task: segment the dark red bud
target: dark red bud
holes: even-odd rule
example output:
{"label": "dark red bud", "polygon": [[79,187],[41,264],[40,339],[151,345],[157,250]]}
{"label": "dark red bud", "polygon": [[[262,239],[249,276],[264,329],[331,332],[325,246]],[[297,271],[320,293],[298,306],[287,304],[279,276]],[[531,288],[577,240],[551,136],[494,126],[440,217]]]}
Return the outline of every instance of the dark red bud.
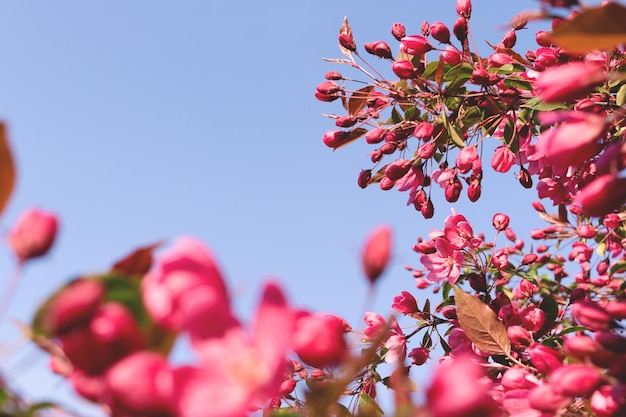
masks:
{"label": "dark red bud", "polygon": [[404,25],[400,23],[394,23],[392,26],[391,32],[394,37],[399,41],[404,37],[406,36],[406,31]]}
{"label": "dark red bud", "polygon": [[370,179],[371,181],[372,175],[371,170],[362,170],[359,175],[358,180],[358,184],[360,188],[364,189],[368,186]]}

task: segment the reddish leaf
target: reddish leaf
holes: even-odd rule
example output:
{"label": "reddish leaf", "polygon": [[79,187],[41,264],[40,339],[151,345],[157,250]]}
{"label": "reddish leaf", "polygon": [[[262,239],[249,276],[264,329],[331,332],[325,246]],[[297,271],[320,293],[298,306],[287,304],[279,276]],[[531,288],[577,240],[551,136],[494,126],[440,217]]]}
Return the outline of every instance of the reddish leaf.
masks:
{"label": "reddish leaf", "polygon": [[560,24],[557,29],[547,38],[553,43],[569,51],[583,54],[598,49],[602,50],[609,49],[626,42],[626,7],[617,3],[609,3],[603,6],[585,9],[577,16]]}
{"label": "reddish leaf", "polygon": [[435,80],[438,86],[441,87],[443,79],[444,74],[445,64],[443,59],[443,55],[440,55],[439,61],[438,62],[436,71],[435,76]]}
{"label": "reddish leaf", "polygon": [[16,174],[15,167],[10,148],[8,142],[5,123],[0,123],[0,214],[2,213],[12,193],[14,187]]}
{"label": "reddish leaf", "polygon": [[148,272],[152,264],[153,257],[152,255],[154,250],[163,244],[159,242],[139,248],[115,263],[110,272],[130,276],[143,275]]}
{"label": "reddish leaf", "polygon": [[[344,34],[352,38],[353,37],[351,28],[348,22],[347,16],[345,16],[342,24],[340,28],[339,34]],[[344,47],[340,44],[339,43],[339,48],[341,52],[349,58],[352,59],[352,51],[349,50]]]}
{"label": "reddish leaf", "polygon": [[504,325],[497,317],[494,311],[479,299],[465,292],[457,286],[454,286],[454,294],[458,320],[461,328],[467,335],[477,348],[483,352],[490,354],[509,354],[511,347],[510,339],[508,338],[507,331]]}
{"label": "reddish leaf", "polygon": [[372,86],[366,86],[354,92],[351,96],[348,101],[348,111],[350,115],[354,115],[364,108],[367,102],[375,88]]}
{"label": "reddish leaf", "polygon": [[333,149],[338,149],[356,140],[364,135],[368,132],[368,130],[364,128],[356,128],[352,130],[351,130],[343,143],[335,148]]}

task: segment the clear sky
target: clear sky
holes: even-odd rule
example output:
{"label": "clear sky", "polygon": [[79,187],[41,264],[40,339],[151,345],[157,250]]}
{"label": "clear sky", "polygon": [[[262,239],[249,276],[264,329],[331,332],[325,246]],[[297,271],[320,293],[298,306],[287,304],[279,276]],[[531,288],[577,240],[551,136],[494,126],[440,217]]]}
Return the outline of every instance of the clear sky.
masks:
{"label": "clear sky", "polygon": [[[250,314],[264,278],[278,277],[295,305],[343,316],[360,329],[367,286],[360,272],[359,253],[365,236],[378,224],[391,223],[395,233],[395,262],[378,287],[373,310],[388,314],[393,296],[408,289],[423,302],[427,294],[418,292],[405,264],[417,265],[419,257],[410,250],[417,238],[440,226],[450,211],[439,201],[435,218],[427,223],[414,209],[405,206],[407,196],[396,191],[360,190],[355,183],[360,168],[369,168],[368,145],[357,143],[334,152],[322,145],[321,135],[335,125],[320,114],[342,111],[338,103],[321,103],[312,96],[325,71],[344,69],[322,61],[322,57],[338,58],[337,33],[345,14],[349,17],[359,47],[366,41],[386,40],[397,49],[389,30],[394,22],[404,22],[409,33],[419,33],[423,20],[442,21],[451,27],[455,19],[455,0],[374,2],[350,1],[277,1],[152,0],[89,2],[80,0],[50,1],[25,0],[0,3],[0,118],[7,122],[19,171],[18,186],[1,221],[3,234],[24,208],[35,205],[58,212],[62,222],[61,234],[50,256],[29,266],[11,309],[11,316],[28,322],[36,304],[66,280],[84,273],[101,271],[136,246],[185,234],[200,237],[218,257],[241,314]],[[519,186],[512,172],[496,178],[487,166],[482,200],[470,205],[464,194],[456,208],[473,222],[476,231],[490,232],[491,216],[498,211],[507,211],[518,234],[541,224],[527,208],[536,194]],[[57,397],[68,392],[59,379],[48,375],[45,358],[22,344],[13,324],[6,322],[0,326],[0,364],[18,389],[35,398]],[[475,0],[471,27],[483,53],[488,50],[482,39],[499,42],[506,22],[520,10],[537,8],[537,1],[500,2]],[[533,48],[534,29],[517,33],[522,51]],[[9,252],[0,253],[0,269],[7,278],[14,265]],[[8,355],[17,346],[23,346],[18,354]]]}

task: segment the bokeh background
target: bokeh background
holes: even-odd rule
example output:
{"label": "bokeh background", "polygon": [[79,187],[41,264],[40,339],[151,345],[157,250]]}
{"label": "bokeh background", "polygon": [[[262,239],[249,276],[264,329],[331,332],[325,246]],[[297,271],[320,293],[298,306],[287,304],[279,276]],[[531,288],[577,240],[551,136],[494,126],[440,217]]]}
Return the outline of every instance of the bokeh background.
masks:
{"label": "bokeh background", "polygon": [[[369,148],[363,140],[334,152],[322,144],[321,134],[336,127],[322,113],[343,113],[339,103],[321,103],[312,96],[325,71],[349,69],[322,61],[322,57],[343,58],[337,46],[337,32],[347,14],[360,50],[365,41],[385,40],[398,50],[390,31],[393,22],[404,22],[409,34],[419,33],[423,21],[442,21],[451,27],[456,18],[455,0],[374,2],[362,1],[317,1],[111,0],[104,2],[75,0],[51,1],[24,0],[0,3],[0,118],[7,123],[18,168],[18,186],[0,222],[3,235],[22,210],[34,205],[57,212],[63,221],[59,238],[50,256],[29,265],[10,309],[10,319],[0,324],[0,368],[13,387],[32,399],[58,399],[76,409],[84,409],[63,381],[47,371],[47,359],[24,340],[13,321],[29,322],[37,305],[66,280],[85,273],[104,271],[116,260],[137,246],[182,235],[194,235],[210,246],[226,275],[238,312],[250,318],[264,279],[279,279],[294,305],[342,316],[360,330],[364,309],[390,314],[392,298],[403,290],[411,291],[422,305],[429,293],[417,291],[412,275],[402,265],[418,265],[419,256],[410,249],[418,237],[439,226],[451,210],[435,190],[436,218],[426,222],[412,207],[406,207],[407,194],[372,187],[361,191],[355,181],[361,168],[370,168]],[[490,153],[485,151],[483,197],[472,205],[464,195],[454,208],[468,217],[476,229],[492,237],[491,216],[500,210],[508,213],[519,236],[542,224],[529,207],[537,192],[520,187],[513,171],[498,176],[489,168]],[[496,2],[489,0],[474,0],[471,27],[475,43],[482,54],[490,53],[484,39],[498,44],[514,14],[540,6],[537,1]],[[385,222],[394,228],[394,263],[379,283],[372,303],[366,304],[367,284],[361,273],[359,257],[363,241],[373,228]],[[4,286],[16,263],[5,246],[0,254],[0,286]],[[534,49],[535,24],[518,33],[518,51]],[[185,346],[176,346],[175,361],[182,362],[193,360]],[[388,72],[388,63],[372,57],[368,60]],[[411,375],[423,382],[425,375]]]}

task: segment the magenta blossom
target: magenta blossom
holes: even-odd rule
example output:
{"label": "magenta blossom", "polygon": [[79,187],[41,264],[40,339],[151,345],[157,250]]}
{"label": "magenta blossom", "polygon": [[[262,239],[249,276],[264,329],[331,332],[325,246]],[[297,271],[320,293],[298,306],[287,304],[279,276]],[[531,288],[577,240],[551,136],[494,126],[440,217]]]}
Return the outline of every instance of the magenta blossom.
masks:
{"label": "magenta blossom", "polygon": [[460,268],[463,261],[463,253],[452,245],[449,241],[444,238],[440,238],[435,241],[436,252],[431,254],[420,256],[420,262],[429,272],[426,278],[433,283],[447,279],[449,283],[454,284],[460,275]]}

